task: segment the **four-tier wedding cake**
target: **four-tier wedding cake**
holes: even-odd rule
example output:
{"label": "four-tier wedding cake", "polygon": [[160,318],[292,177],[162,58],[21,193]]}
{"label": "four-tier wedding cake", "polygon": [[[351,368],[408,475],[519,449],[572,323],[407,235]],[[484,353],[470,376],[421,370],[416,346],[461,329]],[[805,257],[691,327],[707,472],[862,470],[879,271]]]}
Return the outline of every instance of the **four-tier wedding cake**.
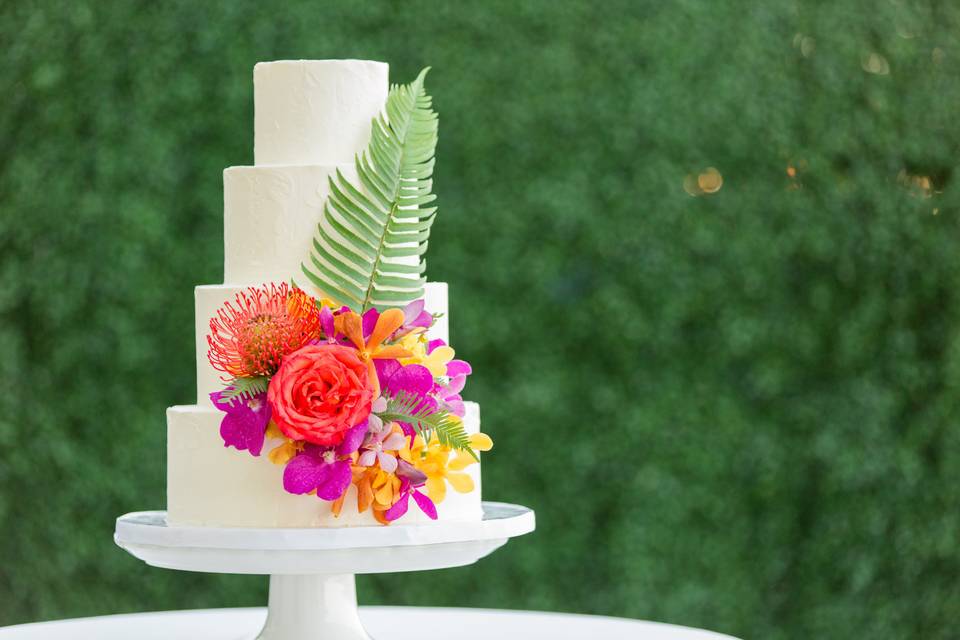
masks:
{"label": "four-tier wedding cake", "polygon": [[425,72],[409,85],[388,85],[388,64],[355,60],[261,62],[254,67],[254,166],[228,167],[224,172],[224,284],[196,286],[197,404],[168,408],[168,525],[256,527],[331,527],[417,523],[435,520],[478,520],[482,517],[479,453],[493,444],[479,429],[479,407],[459,397],[470,368],[450,347],[446,283],[425,283],[423,256],[436,211],[431,190],[438,118],[424,89]]}

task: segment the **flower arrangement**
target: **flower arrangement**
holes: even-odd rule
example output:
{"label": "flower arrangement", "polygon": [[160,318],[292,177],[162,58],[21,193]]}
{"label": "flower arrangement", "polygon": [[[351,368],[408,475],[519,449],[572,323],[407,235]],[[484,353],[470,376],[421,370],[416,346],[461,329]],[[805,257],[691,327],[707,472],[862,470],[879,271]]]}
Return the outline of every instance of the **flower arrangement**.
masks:
{"label": "flower arrangement", "polygon": [[215,406],[225,413],[219,431],[225,445],[260,457],[266,441],[274,441],[266,458],[283,467],[283,489],[289,493],[315,495],[339,515],[351,484],[356,486],[358,512],[369,510],[380,523],[388,524],[406,514],[411,499],[429,518],[437,519],[436,505],[444,500],[448,485],[460,493],[473,491],[472,478],[462,470],[478,460],[477,451],[489,451],[493,441],[483,433],[468,435],[463,427],[464,406],[460,393],[472,368],[441,340],[427,340],[426,333],[435,321],[420,298],[401,308],[369,309],[361,314],[325,299],[318,300],[297,287],[281,283],[249,288],[224,305],[210,322],[208,361],[223,374],[226,388],[210,395]]}

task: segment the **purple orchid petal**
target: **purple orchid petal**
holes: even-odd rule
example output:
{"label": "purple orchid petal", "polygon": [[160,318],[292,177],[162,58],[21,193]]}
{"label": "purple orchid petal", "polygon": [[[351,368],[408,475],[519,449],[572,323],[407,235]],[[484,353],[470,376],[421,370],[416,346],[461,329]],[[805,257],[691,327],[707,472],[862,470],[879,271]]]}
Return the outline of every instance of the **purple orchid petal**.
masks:
{"label": "purple orchid petal", "polygon": [[432,520],[437,520],[438,516],[435,504],[433,502],[427,495],[413,489],[412,493],[412,497],[423,512]]}
{"label": "purple orchid petal", "polygon": [[466,375],[458,375],[451,378],[450,382],[446,386],[444,390],[448,397],[459,394],[464,388],[466,381]]}
{"label": "purple orchid petal", "polygon": [[450,377],[465,376],[472,374],[472,367],[467,361],[454,359],[447,363],[447,368],[446,375]]}
{"label": "purple orchid petal", "polygon": [[442,346],[446,346],[446,342],[441,339],[435,339],[428,342],[426,351],[428,355],[436,348]]}
{"label": "purple orchid petal", "polygon": [[377,458],[377,452],[373,450],[366,450],[359,456],[358,463],[361,466],[366,467],[370,467],[376,462]]}
{"label": "purple orchid petal", "polygon": [[328,307],[322,307],[319,314],[320,318],[321,327],[325,337],[329,340],[335,340],[335,326],[333,313]]}
{"label": "purple orchid petal", "polygon": [[413,324],[413,322],[417,320],[423,311],[425,303],[424,299],[419,299],[413,301],[404,307],[403,311],[404,315],[404,325],[409,326]]}
{"label": "purple orchid petal", "polygon": [[222,397],[223,392],[215,392],[210,394],[210,398],[217,408],[225,413],[220,425],[220,434],[225,447],[233,446],[239,450],[247,450],[254,456],[259,456],[263,447],[265,431],[271,416],[271,410],[266,400],[266,393],[260,394],[253,397],[235,397],[225,401]]}
{"label": "purple orchid petal", "polygon": [[225,392],[219,391],[208,394],[215,407],[221,411],[226,412],[230,411],[233,404],[233,400],[224,400],[222,397]]}
{"label": "purple orchid petal", "polygon": [[343,456],[351,454],[358,450],[363,441],[368,429],[368,423],[366,420],[349,429],[346,433],[343,440],[338,446],[336,450],[337,455]]}
{"label": "purple orchid petal", "polygon": [[382,388],[390,395],[395,395],[400,392],[422,395],[428,394],[432,390],[434,382],[433,377],[427,368],[421,365],[412,364],[402,367],[391,376],[385,382],[381,379]]}
{"label": "purple orchid petal", "polygon": [[362,315],[362,327],[363,335],[365,340],[372,334],[380,315],[376,309],[371,308]]}
{"label": "purple orchid petal", "polygon": [[464,417],[466,412],[464,403],[459,395],[457,395],[446,399],[444,402],[450,412],[460,417]]}
{"label": "purple orchid petal", "polygon": [[340,460],[328,465],[329,471],[326,478],[321,482],[317,488],[317,496],[322,499],[332,501],[339,499],[346,491],[350,485],[352,480],[351,466],[348,460]]}
{"label": "purple orchid petal", "polygon": [[428,328],[432,326],[434,321],[432,314],[426,311],[422,311],[412,322],[408,323],[408,326],[415,328],[419,327],[424,328]]}
{"label": "purple orchid petal", "polygon": [[[395,369],[392,375],[386,375],[380,376],[381,387],[384,393],[391,396],[403,392],[422,396],[424,400],[414,408],[419,409],[426,407],[432,410],[436,410],[436,403],[434,399],[427,396],[434,388],[434,380],[432,375],[426,367],[414,364],[400,367]],[[401,426],[408,435],[415,433],[413,426],[400,422]],[[384,372],[389,374],[389,369],[384,367]]]}
{"label": "purple orchid petal", "polygon": [[262,427],[259,425],[230,414],[226,414],[221,421],[220,434],[226,448],[232,446],[241,451],[246,450],[253,456],[258,457],[261,453],[264,441],[265,423]]}
{"label": "purple orchid petal", "polygon": [[287,463],[283,475],[283,486],[288,493],[297,494],[305,494],[315,489],[328,478],[330,465],[312,452],[305,452],[299,454]]}
{"label": "purple orchid petal", "polygon": [[427,478],[426,474],[412,466],[412,465],[404,460],[399,459],[397,469],[395,474],[405,482],[415,486],[421,486],[426,482]]}
{"label": "purple orchid petal", "polygon": [[389,521],[397,520],[405,514],[408,508],[409,496],[410,494],[408,490],[406,493],[402,494],[398,501],[385,512],[384,513],[384,518]]}
{"label": "purple orchid petal", "polygon": [[377,456],[381,469],[387,473],[392,473],[396,470],[398,465],[396,457],[382,452],[378,452]]}
{"label": "purple orchid petal", "polygon": [[413,426],[407,423],[403,422],[396,422],[401,428],[405,436],[410,438],[411,440],[416,436],[416,431]]}
{"label": "purple orchid petal", "polygon": [[394,359],[375,359],[374,362],[378,378],[382,389],[387,381],[395,375],[402,367],[398,360]]}

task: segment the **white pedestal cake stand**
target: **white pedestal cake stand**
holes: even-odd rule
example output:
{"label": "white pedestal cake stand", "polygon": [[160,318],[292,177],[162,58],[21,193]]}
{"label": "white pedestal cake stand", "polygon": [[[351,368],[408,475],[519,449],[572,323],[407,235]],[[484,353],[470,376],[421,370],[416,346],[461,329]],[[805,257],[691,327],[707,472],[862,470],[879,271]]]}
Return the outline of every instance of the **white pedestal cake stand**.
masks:
{"label": "white pedestal cake stand", "polygon": [[476,522],[437,522],[428,524],[326,529],[268,529],[167,526],[165,511],[134,512],[117,519],[114,538],[117,545],[150,565],[169,569],[217,573],[270,575],[267,621],[257,640],[370,640],[359,619],[354,574],[383,573],[438,569],[472,564],[506,543],[508,539],[535,530],[534,512],[526,507],[502,503],[483,502],[483,520]]}

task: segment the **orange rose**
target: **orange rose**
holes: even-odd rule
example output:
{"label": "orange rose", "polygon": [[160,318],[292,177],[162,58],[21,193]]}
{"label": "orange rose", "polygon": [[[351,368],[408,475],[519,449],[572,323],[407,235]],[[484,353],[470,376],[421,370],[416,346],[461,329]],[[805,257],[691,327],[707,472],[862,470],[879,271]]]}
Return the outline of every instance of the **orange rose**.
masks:
{"label": "orange rose", "polygon": [[362,361],[355,349],[338,345],[320,344],[306,346],[286,356],[277,372],[270,381],[267,398],[272,411],[272,418],[281,432],[293,440],[304,441],[324,446],[336,446],[342,441],[347,430],[365,420],[370,414],[373,392],[366,363]]}

